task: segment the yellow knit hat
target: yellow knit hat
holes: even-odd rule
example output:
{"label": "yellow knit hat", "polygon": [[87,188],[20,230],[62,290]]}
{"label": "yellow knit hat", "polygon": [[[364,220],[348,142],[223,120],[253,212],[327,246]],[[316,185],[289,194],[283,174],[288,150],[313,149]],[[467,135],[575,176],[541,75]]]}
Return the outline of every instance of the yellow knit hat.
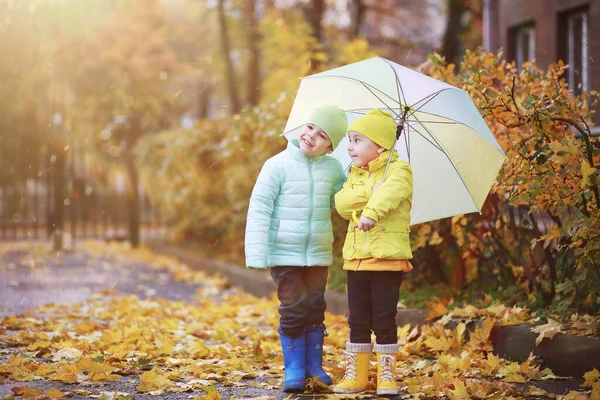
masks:
{"label": "yellow knit hat", "polygon": [[391,114],[384,112],[379,109],[372,109],[369,113],[353,121],[348,128],[348,131],[355,131],[363,135],[387,150],[390,150],[393,146],[396,135],[396,123]]}

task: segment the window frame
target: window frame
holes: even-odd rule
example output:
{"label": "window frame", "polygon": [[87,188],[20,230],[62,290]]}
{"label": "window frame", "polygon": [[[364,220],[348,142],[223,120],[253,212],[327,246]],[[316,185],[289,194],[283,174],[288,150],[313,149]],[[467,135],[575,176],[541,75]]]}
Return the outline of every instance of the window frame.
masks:
{"label": "window frame", "polygon": [[[534,21],[528,21],[528,22],[520,24],[511,28],[510,31],[510,42],[512,53],[512,58],[515,62],[519,70],[521,69],[524,62],[533,60],[535,58],[536,48],[536,27]],[[528,54],[525,54],[525,45],[527,39],[527,46]]]}
{"label": "window frame", "polygon": [[[570,67],[566,70],[565,77],[569,86],[574,92],[579,94],[590,90],[590,76],[589,53],[588,45],[589,43],[589,11],[587,6],[560,13],[558,22],[559,32],[559,57]],[[580,60],[576,60],[576,50],[575,48],[577,40],[575,36],[575,30],[578,24],[581,25],[580,50]],[[580,62],[581,70],[576,69],[576,62]],[[580,78],[581,88],[577,80],[577,74],[580,73]]]}

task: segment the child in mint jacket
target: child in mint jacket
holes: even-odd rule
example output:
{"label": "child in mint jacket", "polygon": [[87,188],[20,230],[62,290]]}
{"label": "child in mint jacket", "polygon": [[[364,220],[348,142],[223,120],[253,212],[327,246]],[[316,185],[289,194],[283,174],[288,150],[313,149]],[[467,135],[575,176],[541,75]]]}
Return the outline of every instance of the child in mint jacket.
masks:
{"label": "child in mint jacket", "polygon": [[331,214],[335,193],[342,188],[345,178],[345,173],[339,161],[329,155],[346,134],[347,120],[345,112],[334,106],[325,106],[316,110],[301,129],[299,140],[290,141],[286,149],[265,162],[255,184],[251,197],[248,212],[245,239],[246,267],[254,269],[269,269],[272,278],[277,285],[280,319],[278,330],[284,357],[285,373],[283,390],[287,392],[304,392],[307,378],[318,377],[321,382],[331,385],[332,381],[322,367],[322,350],[325,333],[324,316],[326,305],[324,296],[328,274],[328,267],[333,261],[332,251],[333,237]]}

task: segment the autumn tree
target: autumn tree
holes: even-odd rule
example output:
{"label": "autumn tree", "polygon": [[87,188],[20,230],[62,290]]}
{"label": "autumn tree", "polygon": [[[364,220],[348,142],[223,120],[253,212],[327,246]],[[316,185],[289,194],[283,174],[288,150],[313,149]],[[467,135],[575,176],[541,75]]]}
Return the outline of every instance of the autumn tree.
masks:
{"label": "autumn tree", "polygon": [[482,44],[482,0],[446,0],[446,14],[447,18],[441,46],[439,53],[449,62],[458,65],[463,54],[466,49],[475,49]]}
{"label": "autumn tree", "polygon": [[[80,121],[85,121],[104,133],[99,143],[113,160],[123,162],[129,178],[128,199],[128,212],[130,240],[135,247],[139,242],[140,194],[136,160],[132,150],[143,135],[169,127],[185,107],[176,94],[186,72],[186,66],[180,62],[179,54],[172,48],[169,42],[174,21],[167,19],[164,7],[159,1],[130,2],[107,10],[96,27],[93,35],[75,37],[56,53],[64,72],[61,77],[72,89],[76,102],[73,107]],[[105,46],[112,42],[114,46]]]}
{"label": "autumn tree", "polygon": [[446,276],[456,284],[463,285],[470,281],[484,281],[516,296],[528,293],[542,305],[552,304],[563,312],[573,307],[580,310],[595,311],[599,310],[600,270],[597,261],[600,257],[600,198],[598,194],[598,169],[600,153],[596,138],[590,135],[591,118],[597,99],[597,92],[576,95],[563,79],[564,65],[560,62],[543,71],[528,61],[521,69],[491,54],[483,52],[468,52],[457,72],[438,56],[432,56],[423,69],[426,73],[467,90],[473,98],[509,158],[498,176],[498,183],[486,202],[481,216],[461,216],[453,218],[446,236],[439,227],[449,223],[443,221],[420,226],[415,232],[416,250],[437,248],[447,266]]}

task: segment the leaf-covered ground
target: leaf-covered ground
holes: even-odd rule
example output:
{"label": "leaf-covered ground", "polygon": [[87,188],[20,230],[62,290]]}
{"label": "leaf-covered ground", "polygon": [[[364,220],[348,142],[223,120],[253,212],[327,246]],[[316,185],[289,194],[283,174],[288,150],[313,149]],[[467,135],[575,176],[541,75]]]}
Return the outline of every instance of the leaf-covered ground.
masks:
{"label": "leaf-covered ground", "polygon": [[[231,287],[225,279],[194,271],[174,259],[155,254],[146,249],[132,250],[122,245],[88,242],[75,251],[55,254],[42,244],[0,244],[0,276],[2,283],[0,299],[0,395],[26,399],[94,398],[114,399],[159,397],[173,399],[263,398],[281,399],[289,397],[279,390],[283,374],[283,364],[276,328],[278,319],[276,298],[256,298]],[[450,331],[440,322],[419,330],[406,326],[399,328],[402,346],[397,358],[398,382],[403,392],[400,397],[420,399],[443,398],[517,398],[600,399],[600,374],[596,369],[586,374],[582,387],[565,395],[556,395],[540,388],[560,390],[560,379],[549,370],[540,368],[533,357],[521,364],[496,357],[491,351],[490,332],[495,320],[489,317],[473,332],[468,333],[463,322]],[[325,342],[325,367],[337,381],[343,374],[341,351],[348,337],[346,318],[327,314],[328,335]],[[321,398],[351,398],[374,397],[374,381],[367,395],[335,396],[317,382],[310,382],[310,388]],[[520,312],[512,309],[499,314],[509,317]],[[308,393],[299,397],[316,397]]]}

